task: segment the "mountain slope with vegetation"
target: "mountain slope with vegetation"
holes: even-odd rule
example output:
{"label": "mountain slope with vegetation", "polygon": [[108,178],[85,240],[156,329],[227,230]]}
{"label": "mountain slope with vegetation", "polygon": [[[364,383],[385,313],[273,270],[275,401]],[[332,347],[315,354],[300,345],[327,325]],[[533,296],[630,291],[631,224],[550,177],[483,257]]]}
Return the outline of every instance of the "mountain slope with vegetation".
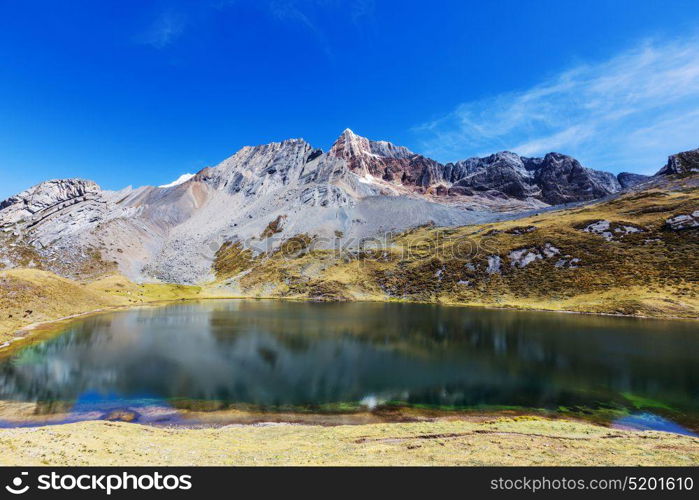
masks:
{"label": "mountain slope with vegetation", "polygon": [[[45,246],[40,240],[27,239],[15,224],[29,224],[26,217],[38,217],[29,227],[51,224],[56,213],[67,220],[85,220],[95,213],[81,205],[88,203],[106,211],[95,185],[57,182],[16,199],[4,208],[6,220],[17,220],[0,232],[0,296],[0,341],[4,342],[25,326],[92,311],[168,300],[219,297],[262,297],[320,300],[391,300],[660,317],[699,318],[699,167],[697,150],[672,155],[661,172],[601,201],[555,210],[543,210],[525,215],[511,214],[508,219],[468,225],[429,222],[404,230],[346,234],[341,229],[317,231],[314,225],[291,226],[285,214],[255,220],[257,231],[248,241],[230,237],[199,252],[198,262],[212,279],[197,286],[177,285],[178,262],[167,264],[171,281],[137,284],[118,273],[119,263],[108,258],[100,247]],[[385,220],[395,217],[411,218],[399,198],[385,206],[370,196],[369,201]],[[149,244],[125,226],[105,224],[119,237],[124,236],[116,252],[137,239],[142,247]],[[369,144],[371,154],[390,154],[400,159],[409,154],[386,143]],[[55,205],[54,193],[73,193],[78,197]],[[378,168],[369,156],[355,168]],[[176,247],[178,258],[183,258],[187,248]],[[382,164],[392,171],[404,164]],[[62,213],[68,207],[78,206],[77,212]],[[71,234],[77,238],[81,232],[73,228]],[[307,229],[294,233],[293,227]]]}
{"label": "mountain slope with vegetation", "polygon": [[699,189],[691,182],[669,188],[656,188],[630,192],[614,199],[571,209],[542,213],[510,221],[453,228],[426,226],[402,233],[385,241],[366,241],[363,249],[342,251],[313,248],[313,236],[299,235],[294,243],[295,253],[272,252],[254,257],[239,250],[218,253],[215,266],[219,280],[217,287],[248,296],[267,296],[324,300],[405,300],[662,317],[699,317],[699,299],[697,285],[699,278]]}
{"label": "mountain slope with vegetation", "polygon": [[[699,189],[695,175],[636,190],[603,202],[494,223],[450,228],[423,226],[382,239],[365,240],[359,248],[342,248],[339,243],[336,249],[315,248],[316,235],[305,233],[281,240],[276,250],[257,254],[233,242],[225,243],[216,253],[212,268],[217,280],[197,287],[163,283],[137,284],[96,264],[78,281],[36,269],[8,269],[0,272],[0,341],[9,340],[17,330],[31,324],[107,308],[131,306],[167,300],[232,297],[267,297],[310,300],[403,300],[480,306],[662,317],[699,318]],[[275,231],[267,231],[266,237],[275,237]]]}
{"label": "mountain slope with vegetation", "polygon": [[144,284],[138,285],[119,275],[109,275],[90,281],[76,281],[58,276],[50,272],[34,269],[13,269],[0,271],[0,346],[14,337],[17,331],[29,325],[46,322],[99,310],[139,305],[171,300],[200,298],[207,297],[200,287],[164,284]]}

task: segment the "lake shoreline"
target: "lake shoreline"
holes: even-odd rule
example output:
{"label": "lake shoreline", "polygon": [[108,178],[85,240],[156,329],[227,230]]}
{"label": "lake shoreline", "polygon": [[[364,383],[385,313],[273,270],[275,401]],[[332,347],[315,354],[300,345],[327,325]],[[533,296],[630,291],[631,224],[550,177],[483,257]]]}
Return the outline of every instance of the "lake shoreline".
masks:
{"label": "lake shoreline", "polygon": [[45,403],[0,400],[0,428],[27,428],[62,425],[81,422],[98,421],[122,422],[155,427],[191,429],[204,428],[220,428],[228,426],[291,425],[315,425],[325,427],[344,425],[386,424],[420,422],[457,421],[480,422],[502,418],[537,418],[554,421],[562,420],[610,428],[614,427],[613,421],[596,415],[566,414],[548,409],[517,407],[483,407],[445,409],[403,405],[382,407],[373,409],[356,404],[356,410],[334,411],[310,408],[306,409],[268,410],[223,405],[220,409],[197,409],[196,406],[212,406],[212,402],[204,402],[191,408],[177,403],[171,406],[154,404],[150,405],[128,405],[115,409],[83,409],[76,412],[69,403],[54,403],[67,409],[51,413]]}
{"label": "lake shoreline", "polygon": [[423,301],[403,299],[356,299],[348,301],[330,300],[316,300],[305,297],[246,296],[232,295],[230,296],[219,296],[187,297],[125,305],[105,307],[29,324],[14,332],[14,336],[0,344],[0,353],[9,349],[15,342],[25,340],[38,330],[57,328],[66,322],[112,312],[143,308],[159,307],[190,302],[215,301],[223,300],[278,301],[313,303],[375,303],[379,304],[398,303],[432,305],[448,307],[460,307],[472,309],[552,313],[651,320],[658,320],[699,322],[699,318],[666,316],[659,317],[654,316],[614,313],[592,312],[550,309],[500,306],[438,301]]}
{"label": "lake shoreline", "polygon": [[[601,375],[591,377],[579,367],[560,381],[551,355],[575,367],[581,341],[593,347],[618,331],[620,336],[609,353],[630,346],[655,345],[638,354],[652,360],[652,372],[638,371],[639,385],[670,360],[685,362],[687,349],[664,351],[664,346],[682,332],[688,341],[694,338],[694,323],[675,323],[673,328],[661,323],[564,317],[521,310],[505,313],[506,308],[403,300],[362,300],[357,303],[317,305],[305,297],[270,297],[210,296],[197,289],[178,289],[190,296],[163,297],[128,295],[138,303],[116,304],[26,326],[25,335],[0,352],[0,359],[17,353],[18,363],[8,363],[5,384],[21,390],[0,400],[0,439],[8,446],[7,463],[32,464],[32,439],[43,435],[50,443],[41,454],[45,464],[122,464],[137,465],[141,459],[164,465],[302,464],[304,458],[280,447],[291,440],[321,455],[317,465],[421,465],[548,464],[545,454],[552,450],[565,464],[692,465],[699,463],[699,437],[681,435],[683,430],[698,431],[696,414],[678,392],[677,399],[650,392],[609,391],[604,380],[609,356],[601,356],[602,365],[594,365],[592,351],[581,361],[596,366]],[[68,368],[78,366],[88,377],[118,359],[129,359],[119,384],[99,385],[75,375],[44,391],[40,379],[52,362]],[[163,380],[179,380],[178,372],[187,380],[210,383],[148,392],[159,384],[142,366],[152,365],[172,368],[172,373],[155,370]],[[334,356],[318,357],[335,394],[303,382],[318,374],[307,367],[309,359],[335,351]],[[318,351],[309,348],[315,339],[355,339],[343,358],[327,343]],[[115,325],[114,334],[101,337],[122,340],[114,346],[98,342],[88,348],[84,338],[108,325]],[[383,373],[388,379],[356,389],[346,379],[342,366],[357,366],[359,380],[374,380]],[[250,443],[249,453],[219,454],[213,440]],[[198,378],[192,359],[201,361],[207,352],[216,353],[204,374],[219,374],[212,379]],[[474,454],[472,448],[494,446],[509,456]],[[138,345],[149,338],[147,325],[154,325],[157,334],[145,345],[158,347],[146,353]],[[236,381],[242,388],[247,381],[259,389],[248,394],[222,381]],[[462,378],[462,358],[474,359],[470,376]],[[419,360],[425,372],[417,377],[405,360]],[[528,362],[543,370],[533,380],[552,380],[551,385],[525,382],[536,373]],[[503,397],[478,396],[479,387],[502,391]],[[166,354],[175,346],[196,357]],[[207,387],[218,387],[220,397],[206,396]],[[271,334],[254,344],[257,330]],[[473,385],[476,397],[463,397],[460,382],[466,395]],[[528,343],[523,326],[534,326]],[[300,343],[301,331],[309,336],[311,344]],[[95,443],[95,432],[100,434],[98,447],[84,455]],[[171,453],[159,454],[155,442]],[[124,310],[105,320],[98,316]],[[509,373],[499,385],[497,373]],[[174,335],[173,325],[187,326]],[[498,362],[492,372],[487,367],[491,360]],[[362,328],[351,329],[360,316]],[[505,343],[512,358],[503,357]],[[284,389],[289,374],[294,383]],[[419,381],[412,392],[410,379]],[[269,311],[279,311],[277,322]],[[267,392],[280,386],[279,394]],[[215,338],[217,347],[206,341]]]}

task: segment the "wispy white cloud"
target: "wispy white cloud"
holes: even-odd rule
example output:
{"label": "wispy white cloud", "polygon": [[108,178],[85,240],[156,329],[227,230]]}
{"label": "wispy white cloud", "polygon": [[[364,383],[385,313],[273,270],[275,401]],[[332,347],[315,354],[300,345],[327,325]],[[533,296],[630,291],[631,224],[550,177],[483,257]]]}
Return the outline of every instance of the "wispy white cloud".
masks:
{"label": "wispy white cloud", "polygon": [[[337,19],[346,18],[353,26],[361,37],[373,34],[376,30],[375,9],[374,0],[270,0],[268,5],[271,13],[278,20],[295,24],[310,32],[328,58],[333,59],[334,53],[333,48],[326,33],[327,29],[337,29]],[[331,26],[318,20],[329,15],[335,16],[336,20]]]}
{"label": "wispy white cloud", "polygon": [[353,23],[363,35],[375,35],[378,29],[375,11],[375,4],[374,0],[354,0],[351,5],[350,15]]}
{"label": "wispy white cloud", "polygon": [[318,4],[323,4],[324,2],[317,0],[308,0],[304,1],[292,0],[272,0],[269,5],[271,11],[275,18],[282,21],[288,21],[299,24],[313,34],[327,56],[332,57],[332,51],[323,30],[313,21],[312,21],[308,10],[314,7]]}
{"label": "wispy white cloud", "polygon": [[181,12],[173,10],[167,10],[160,13],[150,26],[141,34],[137,37],[136,41],[142,44],[151,46],[157,49],[163,49],[172,43],[183,34],[186,24],[186,16]]}
{"label": "wispy white cloud", "polygon": [[531,88],[461,104],[447,115],[415,127],[424,153],[445,161],[507,149],[526,155],[539,155],[553,150],[575,155],[589,166],[617,171],[626,170],[648,173],[658,169],[668,154],[699,146],[699,39],[694,38],[668,42],[649,41],[605,61],[573,67]]}
{"label": "wispy white cloud", "polygon": [[163,49],[170,46],[188,32],[200,26],[216,16],[220,16],[223,11],[243,1],[244,0],[197,0],[196,2],[186,1],[172,1],[168,7],[156,12],[155,17],[134,38],[135,43],[152,47],[158,49]]}
{"label": "wispy white cloud", "polygon": [[295,25],[308,32],[329,59],[334,57],[333,49],[327,29],[337,29],[336,25],[327,24],[327,18],[344,19],[352,25],[360,36],[367,36],[376,31],[375,8],[374,0],[201,0],[197,2],[180,3],[158,13],[155,19],[144,30],[134,37],[135,43],[161,49],[169,47],[185,33],[206,22],[212,17],[231,7],[238,5],[253,5],[280,22],[290,25]]}

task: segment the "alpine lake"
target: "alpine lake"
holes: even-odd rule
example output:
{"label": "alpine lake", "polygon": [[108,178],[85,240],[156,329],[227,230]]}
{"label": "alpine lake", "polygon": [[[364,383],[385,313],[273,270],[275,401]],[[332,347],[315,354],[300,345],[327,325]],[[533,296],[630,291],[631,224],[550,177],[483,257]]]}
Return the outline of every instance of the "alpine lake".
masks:
{"label": "alpine lake", "polygon": [[219,425],[270,422],[358,423],[376,421],[401,421],[439,416],[520,415],[532,414],[593,420],[606,425],[692,434],[699,432],[699,330],[695,321],[643,319],[556,313],[498,310],[411,303],[321,303],[267,300],[209,300],[102,313],[63,322],[22,341],[0,355],[0,427],[27,426],[100,419],[128,421],[154,425]]}

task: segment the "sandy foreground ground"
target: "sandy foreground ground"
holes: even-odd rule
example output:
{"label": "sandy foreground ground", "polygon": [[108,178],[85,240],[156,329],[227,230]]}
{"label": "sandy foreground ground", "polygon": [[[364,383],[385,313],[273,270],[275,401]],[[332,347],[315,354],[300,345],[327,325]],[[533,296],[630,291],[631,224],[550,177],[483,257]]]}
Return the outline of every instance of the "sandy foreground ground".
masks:
{"label": "sandy foreground ground", "polygon": [[657,432],[620,430],[579,422],[531,417],[514,417],[481,421],[447,420],[407,423],[325,426],[286,424],[254,425],[233,425],[215,428],[161,428],[121,422],[94,421],[61,425],[0,430],[0,465],[163,465],[498,465],[678,465],[695,466],[699,464],[699,438]]}

